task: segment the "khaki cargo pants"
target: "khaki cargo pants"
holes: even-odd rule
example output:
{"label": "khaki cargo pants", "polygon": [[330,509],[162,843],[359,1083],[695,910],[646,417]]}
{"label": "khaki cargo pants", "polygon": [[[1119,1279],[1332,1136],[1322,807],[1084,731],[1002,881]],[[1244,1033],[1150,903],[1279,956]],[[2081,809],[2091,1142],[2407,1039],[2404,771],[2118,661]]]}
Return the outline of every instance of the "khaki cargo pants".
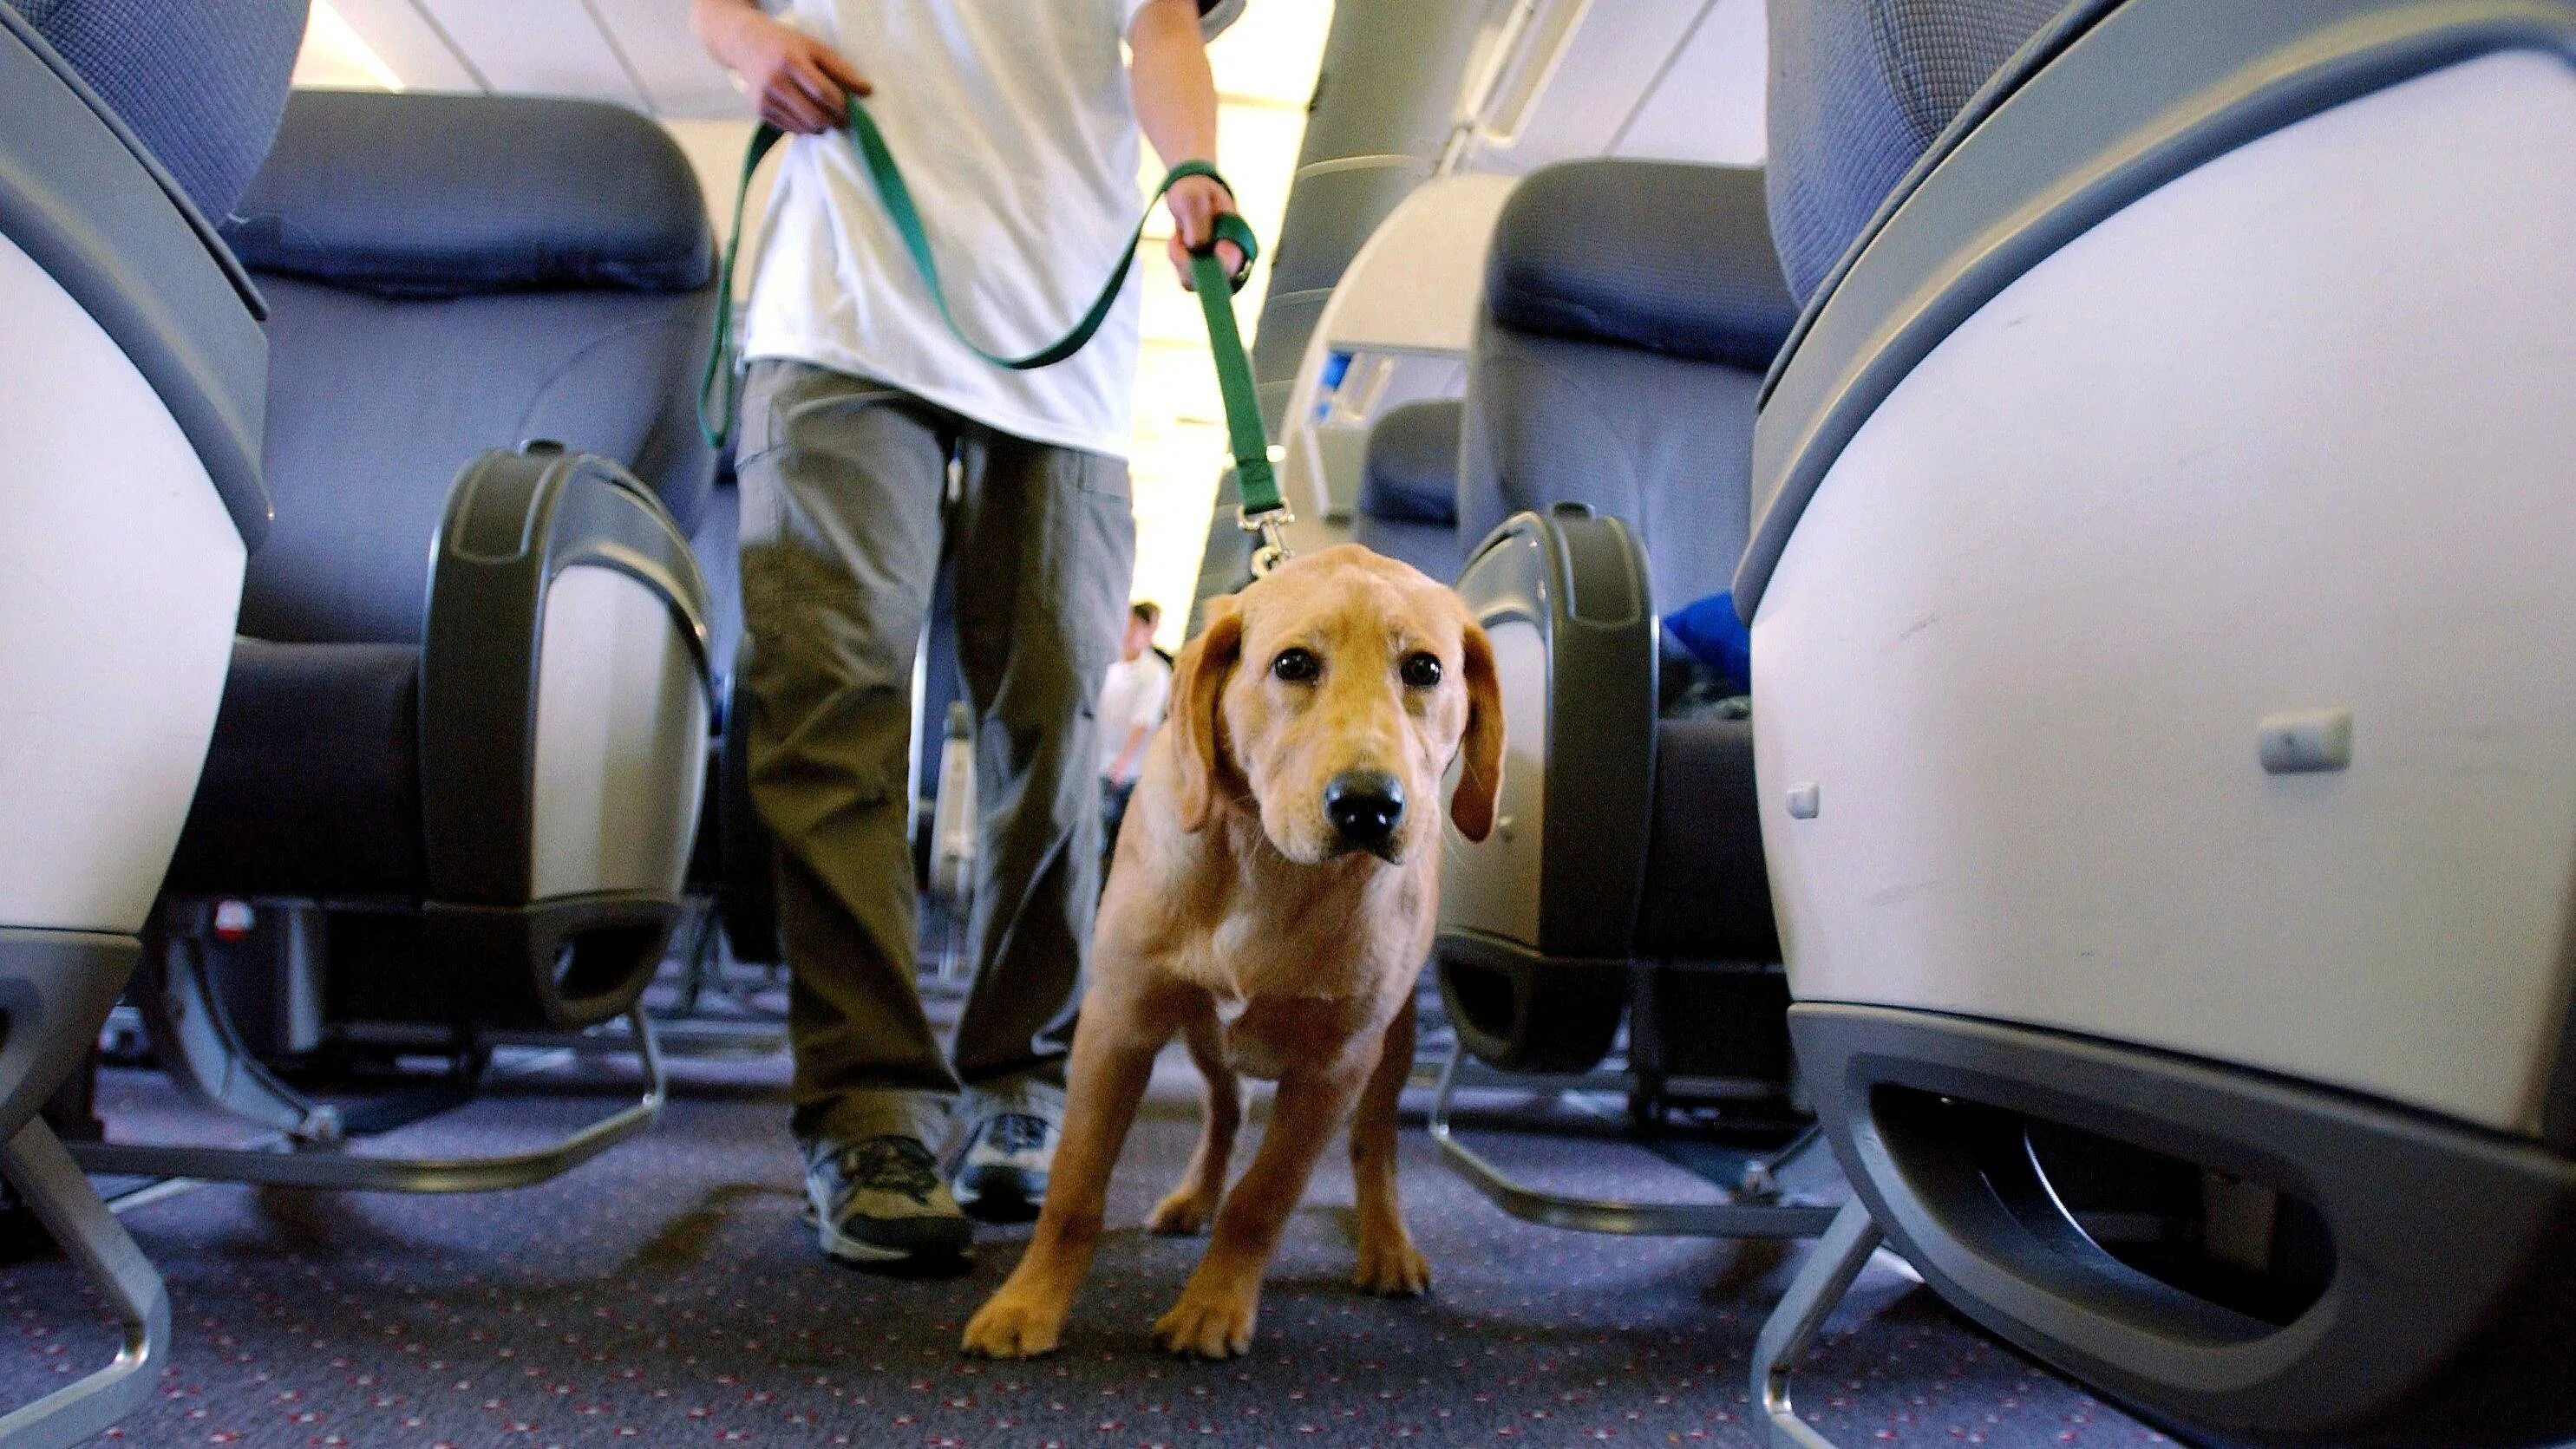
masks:
{"label": "khaki cargo pants", "polygon": [[[960,1087],[1061,1081],[1098,897],[1100,811],[1094,708],[1125,617],[1135,553],[1127,468],[1121,459],[1010,437],[883,384],[793,361],[757,360],[745,379],[739,452],[746,635],[738,695],[747,707],[751,794],[779,842],[778,915],[789,967],[795,1132],[845,1142],[892,1131],[912,1131],[935,1145]],[[907,793],[913,671],[944,547],[955,563],[959,668],[975,717],[979,833],[969,937],[976,972],[951,1053],[942,1053],[916,991],[917,908]],[[952,461],[962,486],[948,496]]]}

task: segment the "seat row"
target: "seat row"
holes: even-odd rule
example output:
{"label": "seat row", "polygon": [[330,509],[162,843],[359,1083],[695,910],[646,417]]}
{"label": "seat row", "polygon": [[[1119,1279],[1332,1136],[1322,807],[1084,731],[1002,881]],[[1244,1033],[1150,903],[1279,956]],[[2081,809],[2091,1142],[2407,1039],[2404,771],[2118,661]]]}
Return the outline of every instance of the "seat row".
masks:
{"label": "seat row", "polygon": [[[547,99],[287,92],[304,3],[24,5],[0,5],[0,297],[23,381],[0,400],[0,608],[11,620],[0,670],[0,1168],[101,1284],[129,1331],[117,1363],[0,1421],[0,1443],[70,1442],[106,1425],[149,1386],[168,1323],[160,1282],[89,1186],[83,1171],[411,1191],[473,1190],[539,1181],[644,1128],[662,1103],[661,1065],[639,1001],[690,895],[719,894],[739,956],[775,959],[764,903],[769,845],[748,811],[726,700],[739,631],[730,576],[737,505],[694,416],[716,288],[707,211],[686,158],[651,121],[610,106]],[[642,1099],[541,1149],[494,1158],[416,1159],[352,1151],[341,1118],[268,1072],[260,1058],[359,1033],[473,1057],[496,1033],[583,1030],[624,1017],[644,1071]],[[159,1059],[185,1086],[274,1135],[260,1148],[60,1140],[37,1108],[81,1067],[128,979]]]}
{"label": "seat row", "polygon": [[[2186,1436],[2231,1442],[2550,1443],[2576,1432],[2576,1396],[2552,1367],[2571,1318],[2570,933],[2576,930],[2576,679],[2564,667],[2576,311],[2576,6],[2364,0],[2254,8],[2208,0],[1773,0],[1764,169],[1579,161],[1527,177],[1496,224],[1462,396],[1389,411],[1370,436],[1356,536],[1458,583],[1495,638],[1514,742],[1496,834],[1450,844],[1436,966],[1464,1047],[1493,1068],[1564,1073],[1593,1067],[1625,1030],[1633,1081],[1770,1085],[1812,1109],[1853,1194],[1767,1335],[1754,1378],[1779,1444],[1820,1444],[1790,1404],[1788,1368],[1875,1244],[1892,1243],[1942,1295],[1998,1335]],[[1513,1211],[1579,1227],[1690,1230],[1691,1217],[1519,1191],[1467,1153],[1461,1163]],[[1741,1206],[1808,1206],[1758,1181]],[[1759,1219],[1702,1214],[1701,1231],[1759,1231]],[[1814,1233],[1824,1212],[1770,1217],[1781,1233]]]}

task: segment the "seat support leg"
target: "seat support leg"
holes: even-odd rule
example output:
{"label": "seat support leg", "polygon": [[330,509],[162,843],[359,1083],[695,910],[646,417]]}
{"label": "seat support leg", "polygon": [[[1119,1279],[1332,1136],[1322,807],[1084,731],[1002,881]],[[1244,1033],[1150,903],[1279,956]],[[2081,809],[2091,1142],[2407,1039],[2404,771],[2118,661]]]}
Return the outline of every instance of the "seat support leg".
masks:
{"label": "seat support leg", "polygon": [[1750,1363],[1750,1391],[1768,1419],[1770,1449],[1835,1449],[1832,1444],[1797,1416],[1791,1403],[1790,1378],[1795,1361],[1807,1351],[1821,1326],[1844,1297],[1882,1240],[1865,1204],[1855,1196],[1842,1207],[1762,1329]]}
{"label": "seat support leg", "polygon": [[112,1363],[0,1418],[0,1445],[10,1449],[51,1449],[88,1440],[152,1398],[156,1368],[166,1353],[170,1334],[170,1307],[163,1279],[100,1198],[60,1141],[40,1117],[32,1119],[0,1148],[0,1170],[71,1259],[96,1283],[124,1329],[124,1344]]}
{"label": "seat support leg", "polygon": [[70,1150],[81,1167],[96,1174],[151,1177],[178,1177],[302,1188],[427,1193],[496,1191],[529,1186],[555,1177],[642,1131],[656,1119],[667,1097],[666,1073],[652,1022],[640,1002],[626,1016],[646,1082],[641,1099],[544,1147],[520,1153],[468,1158],[403,1158],[313,1147],[273,1149],[99,1142],[78,1144]]}
{"label": "seat support leg", "polygon": [[155,1053],[173,1079],[203,1101],[230,1114],[278,1131],[299,1144],[327,1145],[339,1141],[344,1133],[336,1109],[314,1102],[278,1079],[245,1048],[207,972],[191,931],[183,928],[189,908],[175,903],[167,908],[145,945],[142,980],[132,994]]}
{"label": "seat support leg", "polygon": [[[1826,1204],[1777,1200],[1746,1194],[1721,1203],[1658,1203],[1582,1197],[1539,1190],[1520,1183],[1457,1138],[1450,1118],[1465,1047],[1454,1045],[1441,1075],[1425,1127],[1450,1167],[1503,1210],[1525,1220],[1572,1230],[1625,1235],[1748,1238],[1792,1238],[1817,1236],[1835,1220],[1835,1208]],[[1752,1177],[1758,1184],[1801,1183],[1831,1170],[1831,1158],[1820,1133],[1803,1133]]]}

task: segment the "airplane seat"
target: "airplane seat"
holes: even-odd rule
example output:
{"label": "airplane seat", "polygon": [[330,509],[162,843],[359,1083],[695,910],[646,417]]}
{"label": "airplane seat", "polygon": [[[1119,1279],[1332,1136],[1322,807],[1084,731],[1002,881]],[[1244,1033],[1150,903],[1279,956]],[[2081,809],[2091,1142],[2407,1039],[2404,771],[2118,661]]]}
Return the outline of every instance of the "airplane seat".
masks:
{"label": "airplane seat", "polygon": [[1582,1072],[1610,1051],[1623,1016],[1630,1018],[1630,1062],[1650,1103],[1675,1076],[1788,1082],[1781,983],[1751,794],[1751,729],[1738,710],[1661,719],[1662,612],[1722,589],[1746,535],[1749,437],[1760,372],[1795,318],[1764,223],[1763,174],[1743,168],[1606,160],[1555,165],[1523,180],[1499,217],[1464,402],[1458,504],[1464,538],[1481,538],[1459,587],[1494,636],[1512,717],[1503,814],[1517,823],[1477,846],[1450,839],[1436,960],[1439,980],[1464,1044],[1489,1065],[1520,1071]]}
{"label": "airplane seat", "polygon": [[1805,301],[1754,428],[1755,526],[1732,595],[1750,629],[1760,821],[1787,959],[1800,1070],[1859,1201],[1785,1299],[1752,1369],[1779,1442],[1798,1441],[1785,1369],[1882,1233],[1954,1307],[2021,1349],[2195,1442],[2498,1445],[2561,1442],[2576,1430],[2564,1335],[2576,1316],[2576,1039],[2568,1013],[2576,916],[2576,688],[2566,420],[2576,414],[2576,150],[2576,4],[2355,0],[2273,7],[2218,0],[1773,0],[1769,175],[1783,263]]}
{"label": "airplane seat", "polygon": [[[441,1033],[579,1029],[625,1014],[651,1056],[635,1010],[678,915],[707,772],[713,693],[709,594],[687,540],[707,511],[714,457],[695,430],[694,384],[714,306],[712,249],[702,197],[678,147],[648,119],[599,103],[534,98],[304,92],[289,102],[278,144],[225,230],[272,300],[265,464],[278,520],[249,567],[234,658],[208,761],[167,879],[148,1019],[165,1066],[209,1097],[319,1147],[339,1136],[328,1114],[255,1068],[205,978],[222,964],[217,903],[242,900],[300,919],[298,929],[250,944],[322,964],[315,993],[332,1023],[388,1023]],[[87,1163],[306,1185],[448,1190],[535,1180],[641,1126],[659,1104],[655,1086],[607,1135],[506,1169],[403,1176],[400,1159],[98,1145]]]}
{"label": "airplane seat", "polygon": [[1462,404],[1454,398],[1404,404],[1387,412],[1368,433],[1363,478],[1356,501],[1353,540],[1384,555],[1404,561],[1442,583],[1454,582],[1462,561],[1458,532],[1457,480]]}
{"label": "airplane seat", "polygon": [[[142,951],[142,937],[215,723],[246,554],[264,535],[270,509],[258,462],[265,360],[260,293],[220,244],[207,217],[230,203],[228,176],[265,151],[302,25],[302,0],[249,4],[190,3],[83,6],[15,0],[0,7],[0,314],[11,319],[12,379],[0,402],[0,616],[0,884],[0,1166],[18,1197],[81,1268],[123,1331],[114,1361],[0,1417],[0,1441],[68,1444],[103,1431],[156,1392],[170,1329],[165,1286],[39,1114],[40,1105],[84,1063]],[[225,43],[191,51],[190,37],[218,33]]]}
{"label": "airplane seat", "polygon": [[1575,501],[1623,521],[1650,543],[1649,582],[1655,602],[1668,610],[1723,588],[1742,547],[1749,507],[1746,485],[1754,393],[1796,315],[1770,241],[1760,168],[1592,159],[1544,168],[1519,183],[1497,220],[1482,309],[1471,346],[1461,440],[1460,529],[1471,545],[1513,514]]}

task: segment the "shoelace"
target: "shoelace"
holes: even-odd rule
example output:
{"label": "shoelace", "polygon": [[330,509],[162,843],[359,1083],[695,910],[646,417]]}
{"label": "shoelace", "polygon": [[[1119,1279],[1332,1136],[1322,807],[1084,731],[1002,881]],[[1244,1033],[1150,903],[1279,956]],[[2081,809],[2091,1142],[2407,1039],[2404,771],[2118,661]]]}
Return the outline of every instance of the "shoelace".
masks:
{"label": "shoelace", "polygon": [[926,1147],[909,1137],[885,1136],[870,1139],[842,1150],[837,1166],[853,1188],[898,1193],[925,1203],[941,1183],[935,1159]]}
{"label": "shoelace", "polygon": [[992,1119],[987,1129],[987,1139],[996,1151],[1008,1155],[1043,1149],[1052,1127],[1044,1118],[1024,1113],[1002,1113]]}

